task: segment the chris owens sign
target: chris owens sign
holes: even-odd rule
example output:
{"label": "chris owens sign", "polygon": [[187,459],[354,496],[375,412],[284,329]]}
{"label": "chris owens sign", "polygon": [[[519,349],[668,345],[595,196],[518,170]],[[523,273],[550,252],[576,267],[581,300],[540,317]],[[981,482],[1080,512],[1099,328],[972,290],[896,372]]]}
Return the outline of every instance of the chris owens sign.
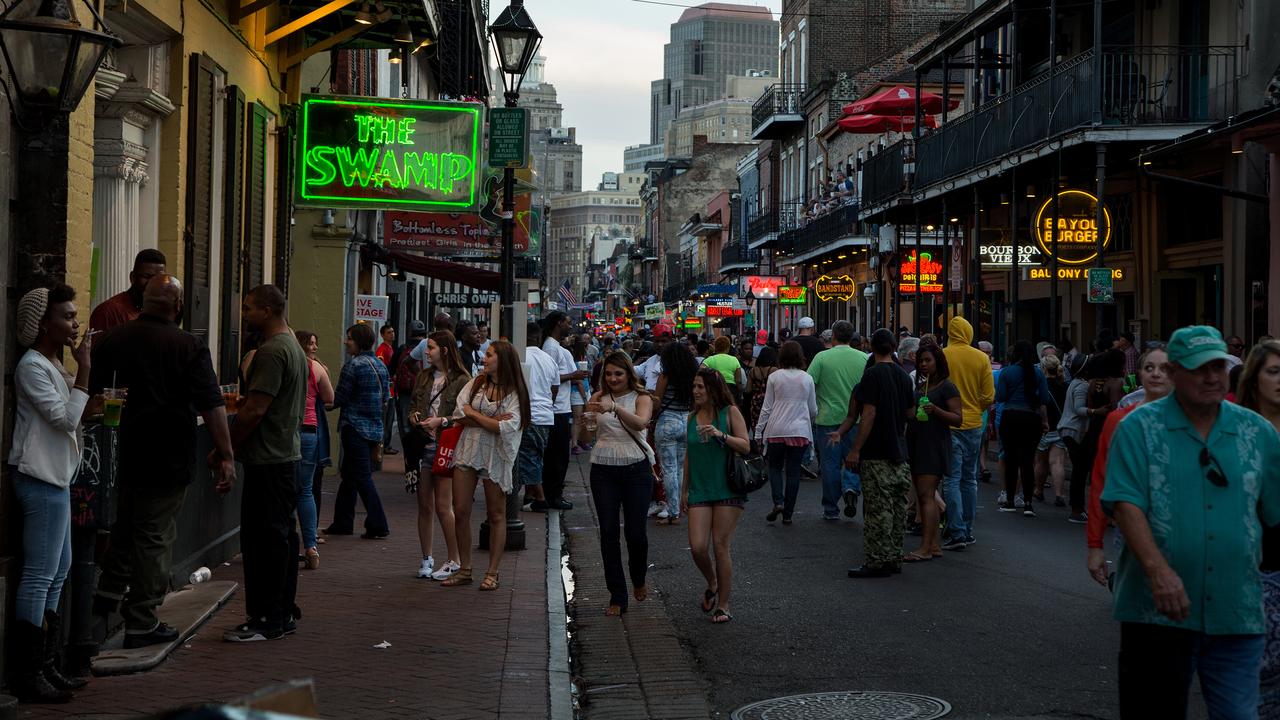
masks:
{"label": "chris owens sign", "polygon": [[[1102,210],[1102,227],[1098,228],[1097,219],[1098,200],[1096,196],[1081,190],[1065,190],[1058,193],[1057,228],[1057,259],[1060,264],[1079,265],[1089,262],[1097,257],[1099,233],[1101,233],[1103,250],[1109,244],[1111,233],[1111,219],[1104,203]],[[1051,196],[1038,210],[1033,228],[1033,237],[1048,259],[1053,257],[1054,217],[1053,200]]]}
{"label": "chris owens sign", "polygon": [[298,181],[298,205],[340,208],[373,208],[464,211],[478,207],[480,179],[477,173],[482,106],[476,104],[318,96],[304,96],[300,112]]}

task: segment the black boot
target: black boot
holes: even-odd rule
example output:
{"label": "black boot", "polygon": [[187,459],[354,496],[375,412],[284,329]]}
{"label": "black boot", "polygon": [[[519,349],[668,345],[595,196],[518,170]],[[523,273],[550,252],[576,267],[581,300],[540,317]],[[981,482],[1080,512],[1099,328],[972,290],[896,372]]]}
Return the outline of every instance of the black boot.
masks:
{"label": "black boot", "polygon": [[45,676],[43,670],[43,664],[45,648],[43,628],[24,621],[16,621],[14,625],[16,640],[14,644],[16,665],[13,680],[14,693],[22,703],[66,703],[72,699],[71,693],[53,686]]}
{"label": "black boot", "polygon": [[55,687],[62,690],[78,690],[83,688],[89,683],[86,678],[64,676],[60,670],[59,661],[59,655],[61,635],[61,618],[54,610],[45,610],[45,635],[43,665],[44,677]]}

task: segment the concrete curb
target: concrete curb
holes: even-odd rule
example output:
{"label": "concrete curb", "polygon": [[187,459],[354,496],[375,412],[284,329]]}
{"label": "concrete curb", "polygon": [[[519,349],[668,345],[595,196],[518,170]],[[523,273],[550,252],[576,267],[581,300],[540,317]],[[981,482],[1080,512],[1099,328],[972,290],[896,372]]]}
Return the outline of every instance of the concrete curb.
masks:
{"label": "concrete curb", "polygon": [[239,587],[238,583],[231,581],[210,581],[190,586],[169,594],[158,610],[159,619],[180,630],[176,641],[163,645],[154,645],[133,649],[123,649],[123,631],[111,639],[91,664],[94,676],[119,675],[146,671],[155,668],[174,650],[185,642],[192,635],[227,602]]}
{"label": "concrete curb", "polygon": [[549,699],[551,720],[574,720],[572,690],[567,630],[566,596],[561,571],[562,541],[560,510],[548,510],[547,518],[546,585],[547,595]]}

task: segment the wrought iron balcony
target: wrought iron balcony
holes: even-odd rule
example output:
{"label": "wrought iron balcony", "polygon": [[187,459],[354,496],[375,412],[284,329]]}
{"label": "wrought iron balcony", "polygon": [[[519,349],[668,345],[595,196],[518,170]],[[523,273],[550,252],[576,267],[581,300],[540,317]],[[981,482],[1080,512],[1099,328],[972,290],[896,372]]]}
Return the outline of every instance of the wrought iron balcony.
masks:
{"label": "wrought iron balcony", "polygon": [[804,126],[805,120],[801,99],[806,90],[803,84],[779,84],[772,85],[754,104],[752,110],[752,140],[778,139]]}
{"label": "wrought iron balcony", "polygon": [[749,220],[747,231],[747,242],[749,249],[754,250],[776,247],[780,233],[793,229],[796,225],[796,221],[801,211],[801,206],[797,203],[782,203],[778,207],[765,210]]}
{"label": "wrought iron balcony", "polygon": [[759,265],[761,256],[760,250],[751,250],[739,242],[734,242],[725,245],[721,252],[720,273],[728,273],[755,268]]}
{"label": "wrought iron balcony", "polygon": [[909,189],[904,165],[908,161],[910,140],[904,139],[884,149],[867,159],[863,167],[862,186],[863,184],[862,198],[865,205],[877,205],[893,198]]}
{"label": "wrought iron balcony", "polygon": [[857,220],[859,207],[855,202],[837,208],[809,221],[802,226],[783,233],[779,240],[779,245],[787,247],[791,257],[823,248],[839,240],[863,234],[863,225]]}

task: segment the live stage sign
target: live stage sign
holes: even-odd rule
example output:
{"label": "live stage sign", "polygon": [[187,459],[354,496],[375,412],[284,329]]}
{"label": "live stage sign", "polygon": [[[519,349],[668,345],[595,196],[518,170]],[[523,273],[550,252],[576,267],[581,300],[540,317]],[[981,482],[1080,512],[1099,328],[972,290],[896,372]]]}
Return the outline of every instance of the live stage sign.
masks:
{"label": "live stage sign", "polygon": [[368,208],[464,211],[478,207],[481,176],[477,172],[482,106],[476,104],[327,96],[304,96],[299,114],[300,125],[297,188],[299,205],[330,208]]}

